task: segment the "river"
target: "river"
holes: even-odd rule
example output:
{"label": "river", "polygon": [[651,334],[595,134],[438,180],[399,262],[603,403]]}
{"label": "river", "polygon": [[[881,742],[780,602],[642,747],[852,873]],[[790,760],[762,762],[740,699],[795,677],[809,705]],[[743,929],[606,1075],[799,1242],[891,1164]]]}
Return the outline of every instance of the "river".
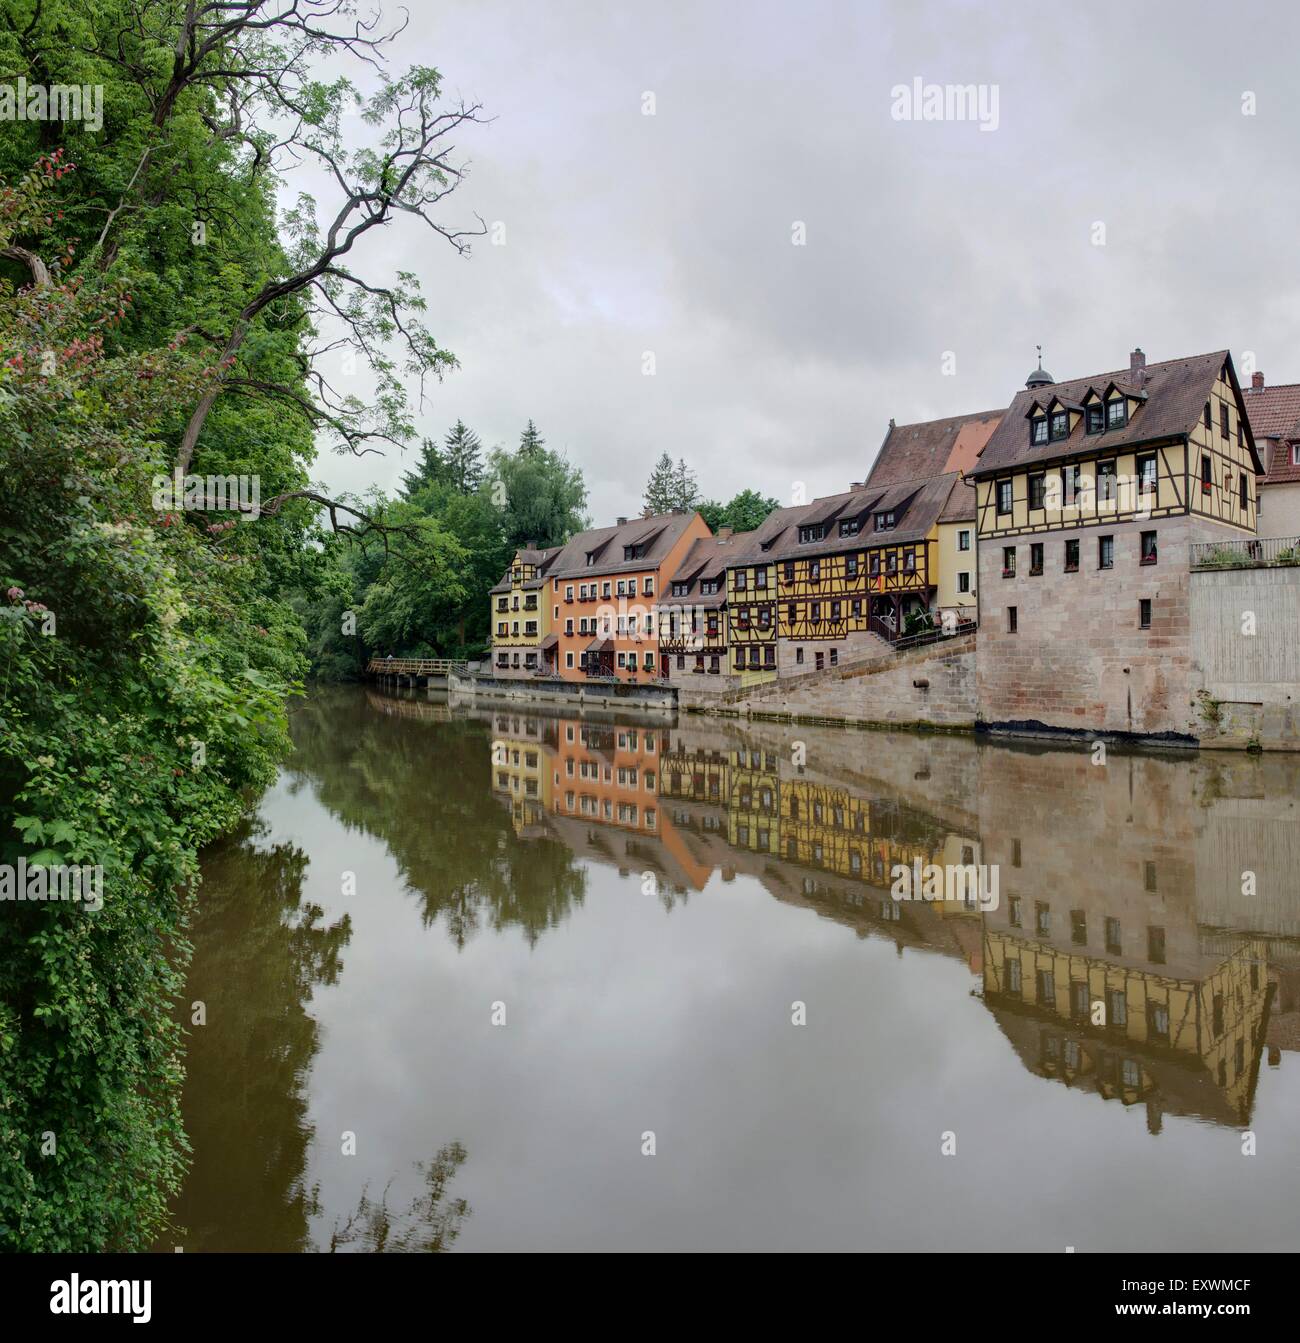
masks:
{"label": "river", "polygon": [[[206,855],[185,1009],[190,1025],[184,1111],[195,1160],[164,1243],[203,1250],[1147,1250],[1300,1248],[1300,757],[1139,753],[989,742],[965,737],[538,711],[352,688],[315,691],[293,711],[294,754],[240,831]],[[898,871],[980,872],[983,898],[893,899]]]}

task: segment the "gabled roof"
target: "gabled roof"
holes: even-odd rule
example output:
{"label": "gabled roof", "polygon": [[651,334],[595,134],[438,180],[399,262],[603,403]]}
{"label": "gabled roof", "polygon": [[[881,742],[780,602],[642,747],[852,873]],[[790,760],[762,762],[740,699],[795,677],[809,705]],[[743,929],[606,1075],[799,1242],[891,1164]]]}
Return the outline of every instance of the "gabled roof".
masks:
{"label": "gabled roof", "polygon": [[973,468],[979,455],[1003,416],[1004,410],[993,410],[898,426],[892,424],[878,453],[865,483],[869,486],[881,486],[907,480],[915,480],[959,471],[968,472]]}
{"label": "gabled roof", "polygon": [[[704,606],[721,605],[725,600],[725,570],[729,564],[741,562],[734,557],[746,553],[752,532],[729,535],[725,537],[716,535],[696,539],[670,580],[672,585],[687,584],[687,590],[683,597]],[[715,581],[719,586],[718,592],[705,595],[700,589],[705,581]]]}
{"label": "gabled roof", "polygon": [[[547,578],[574,578],[658,568],[697,515],[693,512],[681,512],[634,519],[614,526],[585,531],[572,538],[548,569]],[[647,549],[645,556],[630,560],[624,560],[624,548],[630,545],[645,545]],[[590,552],[596,561],[588,567],[587,558]]]}
{"label": "gabled roof", "polygon": [[502,578],[488,592],[492,594],[512,591],[510,572],[516,562],[535,565],[536,576],[521,583],[520,587],[524,590],[539,589],[545,585],[549,569],[564,547],[556,546],[542,549],[532,548],[519,548]]}
{"label": "gabled roof", "polygon": [[[1190,434],[1196,426],[1221,370],[1227,365],[1234,390],[1240,393],[1228,350],[1146,365],[1139,389],[1132,369],[1118,370],[1019,392],[990,438],[971,476],[981,477],[1015,467],[1062,460],[1080,454],[1127,448]],[[1026,421],[1035,404],[1045,409],[1054,396],[1066,401],[1082,402],[1090,390],[1102,395],[1112,384],[1131,396],[1146,397],[1137,407],[1131,407],[1127,425],[1096,435],[1086,435],[1082,417],[1066,439],[1031,445]],[[1247,443],[1260,469],[1248,418]]]}
{"label": "gabled roof", "polygon": [[1292,463],[1291,443],[1300,441],[1300,384],[1280,384],[1275,386],[1244,389],[1243,398],[1251,428],[1256,440],[1267,439],[1273,441],[1260,447],[1266,471],[1261,484],[1300,482],[1300,467]]}
{"label": "gabled roof", "polygon": [[[960,476],[956,472],[921,479],[902,480],[881,488],[866,487],[814,501],[782,531],[779,540],[768,553],[768,559],[779,560],[808,557],[903,543],[924,539],[939,519]],[[823,520],[829,533],[819,541],[798,542],[798,529]],[[888,531],[874,532],[872,519],[875,513],[890,511],[896,513],[896,526]],[[839,523],[854,517],[863,519],[859,533],[839,536]]]}

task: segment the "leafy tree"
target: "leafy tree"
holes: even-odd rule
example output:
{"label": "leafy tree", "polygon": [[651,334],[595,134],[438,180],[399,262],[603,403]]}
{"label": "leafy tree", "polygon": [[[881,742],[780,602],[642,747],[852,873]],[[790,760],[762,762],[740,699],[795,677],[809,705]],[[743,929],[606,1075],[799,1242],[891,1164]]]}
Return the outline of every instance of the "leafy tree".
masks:
{"label": "leafy tree", "polygon": [[716,501],[706,501],[698,506],[700,513],[714,533],[722,527],[730,526],[736,532],[750,531],[760,526],[770,513],[781,506],[777,499],[760,495],[757,491],[747,488],[737,493],[726,505]]}
{"label": "leafy tree", "polygon": [[489,460],[489,476],[484,488],[492,502],[500,509],[503,533],[511,551],[530,544],[545,547],[562,544],[587,525],[585,509],[587,497],[586,485],[581,471],[547,448],[526,449],[522,443],[520,449],[512,454],[499,449],[493,451]]}

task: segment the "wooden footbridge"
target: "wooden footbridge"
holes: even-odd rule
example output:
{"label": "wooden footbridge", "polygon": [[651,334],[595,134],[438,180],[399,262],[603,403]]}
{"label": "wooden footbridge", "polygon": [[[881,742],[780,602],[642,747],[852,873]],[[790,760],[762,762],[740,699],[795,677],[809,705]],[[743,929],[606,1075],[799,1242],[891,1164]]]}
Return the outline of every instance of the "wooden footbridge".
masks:
{"label": "wooden footbridge", "polygon": [[366,677],[398,685],[446,684],[449,676],[468,677],[468,661],[449,659],[402,659],[389,657],[371,659],[366,668]]}

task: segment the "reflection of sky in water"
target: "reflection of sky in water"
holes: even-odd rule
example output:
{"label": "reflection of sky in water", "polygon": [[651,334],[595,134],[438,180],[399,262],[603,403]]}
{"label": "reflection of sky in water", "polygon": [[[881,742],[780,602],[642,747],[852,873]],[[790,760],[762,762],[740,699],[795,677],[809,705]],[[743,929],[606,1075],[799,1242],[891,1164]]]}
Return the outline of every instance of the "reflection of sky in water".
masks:
{"label": "reflection of sky in water", "polygon": [[[316,989],[306,1009],[320,1025],[320,1047],[307,1076],[307,1115],[315,1130],[306,1183],[319,1183],[321,1210],[311,1229],[317,1244],[355,1207],[364,1187],[399,1210],[419,1191],[414,1166],[455,1140],[468,1155],[447,1189],[470,1205],[458,1249],[633,1248],[1121,1249],[1294,1248],[1294,1203],[1300,1191],[1299,1070],[1293,1053],[1261,1073],[1253,1119],[1260,1155],[1245,1159],[1237,1130],[1168,1114],[1159,1137],[1148,1134],[1145,1112],[1031,1074],[978,996],[979,979],[958,956],[906,949],[770,895],[754,876],[715,877],[670,909],[641,890],[640,875],[587,861],[586,897],[530,948],[519,927],[479,928],[458,951],[440,921],[426,928],[384,841],[339,822],[319,802],[317,771],[351,768],[344,752],[311,765],[312,787],[275,786],[261,803],[271,842],[297,843],[311,855],[302,893],[332,922],[348,911],[354,926],[337,986]],[[410,806],[462,781],[438,777],[437,725],[407,723],[403,731],[427,734],[426,766],[411,781]],[[938,1155],[943,1131],[957,1133],[957,1157]],[[808,1026],[789,1024],[793,1000],[807,1002]],[[339,1155],[342,1131],[356,1131],[358,1155]],[[489,1025],[493,1001],[507,1004],[508,1026]],[[339,895],[342,872],[357,873],[357,895]],[[641,1156],[641,1133],[656,1132],[658,1155]],[[251,1224],[244,1244],[263,1247]]]}

